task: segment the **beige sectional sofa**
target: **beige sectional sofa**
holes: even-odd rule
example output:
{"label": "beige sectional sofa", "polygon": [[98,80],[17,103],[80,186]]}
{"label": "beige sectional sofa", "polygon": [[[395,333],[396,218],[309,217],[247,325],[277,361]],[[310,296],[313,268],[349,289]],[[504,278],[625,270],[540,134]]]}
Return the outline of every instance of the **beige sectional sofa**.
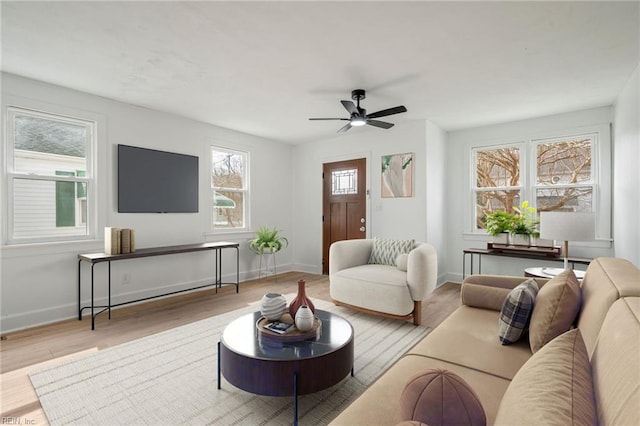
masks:
{"label": "beige sectional sofa", "polygon": [[[409,379],[417,373],[427,369],[444,369],[459,375],[472,388],[485,411],[487,424],[495,424],[497,418],[501,424],[559,424],[557,416],[543,413],[531,414],[536,408],[534,398],[522,394],[522,377],[513,380],[519,370],[527,370],[537,354],[542,354],[544,347],[534,355],[526,335],[518,343],[502,346],[498,338],[498,324],[502,302],[511,289],[523,281],[523,277],[472,275],[465,280],[461,289],[462,305],[440,325],[406,354],[330,424],[335,425],[394,425],[407,419],[401,417],[400,402],[401,395]],[[581,304],[575,324],[582,336],[588,358],[587,363],[593,385],[589,395],[595,406],[596,423],[603,425],[640,425],[640,270],[626,260],[613,258],[598,258],[591,262],[580,286]],[[539,395],[555,398],[554,389],[546,389]],[[515,412],[522,416],[520,421],[507,417]],[[500,406],[512,380],[514,385]],[[550,378],[554,374],[541,374],[541,379]],[[548,280],[536,280],[542,288]],[[546,344],[551,346],[559,337]]]}

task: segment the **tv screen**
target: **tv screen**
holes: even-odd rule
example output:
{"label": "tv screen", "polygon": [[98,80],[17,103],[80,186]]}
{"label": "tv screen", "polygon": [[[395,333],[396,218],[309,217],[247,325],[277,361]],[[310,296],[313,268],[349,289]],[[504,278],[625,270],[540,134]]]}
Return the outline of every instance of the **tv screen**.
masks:
{"label": "tv screen", "polygon": [[123,213],[193,213],[198,212],[198,204],[199,158],[195,156],[167,152],[125,145],[118,145],[118,212]]}

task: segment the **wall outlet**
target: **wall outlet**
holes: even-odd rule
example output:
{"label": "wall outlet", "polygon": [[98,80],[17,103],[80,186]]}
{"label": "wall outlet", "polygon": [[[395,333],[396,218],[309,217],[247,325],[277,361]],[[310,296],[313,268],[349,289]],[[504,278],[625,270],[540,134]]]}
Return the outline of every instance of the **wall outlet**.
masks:
{"label": "wall outlet", "polygon": [[125,285],[130,284],[131,276],[131,274],[129,273],[124,273],[122,276],[122,284]]}

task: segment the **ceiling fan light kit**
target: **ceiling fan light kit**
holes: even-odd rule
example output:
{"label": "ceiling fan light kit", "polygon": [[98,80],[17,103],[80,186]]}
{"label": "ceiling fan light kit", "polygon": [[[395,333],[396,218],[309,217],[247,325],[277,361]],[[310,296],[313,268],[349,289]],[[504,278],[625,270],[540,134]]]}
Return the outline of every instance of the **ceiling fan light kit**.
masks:
{"label": "ceiling fan light kit", "polygon": [[391,123],[372,119],[406,112],[408,110],[403,106],[398,106],[375,112],[367,115],[366,109],[360,107],[360,101],[366,98],[365,90],[361,89],[354,89],[351,94],[351,98],[356,101],[356,105],[352,101],[344,100],[341,101],[343,107],[350,113],[350,118],[311,118],[308,120],[333,120],[350,121],[346,125],[339,129],[337,133],[343,133],[347,131],[352,127],[357,127],[365,125],[369,125],[385,129],[389,129],[395,125]]}

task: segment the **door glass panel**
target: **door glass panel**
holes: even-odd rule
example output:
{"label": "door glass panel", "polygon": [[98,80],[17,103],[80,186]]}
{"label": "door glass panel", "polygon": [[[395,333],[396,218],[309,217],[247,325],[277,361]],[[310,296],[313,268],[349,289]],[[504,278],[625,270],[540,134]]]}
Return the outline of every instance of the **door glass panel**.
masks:
{"label": "door glass panel", "polygon": [[332,171],[332,195],[344,195],[357,194],[357,169],[349,169],[345,170]]}

